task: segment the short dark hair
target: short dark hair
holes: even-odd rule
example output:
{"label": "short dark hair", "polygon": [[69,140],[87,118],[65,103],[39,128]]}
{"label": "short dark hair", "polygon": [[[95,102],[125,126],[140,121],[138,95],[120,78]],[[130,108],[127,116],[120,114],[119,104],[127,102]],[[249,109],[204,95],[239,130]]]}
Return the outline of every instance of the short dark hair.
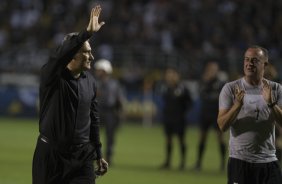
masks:
{"label": "short dark hair", "polygon": [[73,38],[78,36],[79,33],[77,32],[71,32],[73,33],[69,33],[64,36],[63,42],[66,42],[64,41],[69,40]]}
{"label": "short dark hair", "polygon": [[264,56],[267,61],[268,61],[269,55],[268,50],[265,48],[257,45],[253,45],[249,47],[248,48],[248,49],[252,48],[253,49],[260,49],[263,53]]}

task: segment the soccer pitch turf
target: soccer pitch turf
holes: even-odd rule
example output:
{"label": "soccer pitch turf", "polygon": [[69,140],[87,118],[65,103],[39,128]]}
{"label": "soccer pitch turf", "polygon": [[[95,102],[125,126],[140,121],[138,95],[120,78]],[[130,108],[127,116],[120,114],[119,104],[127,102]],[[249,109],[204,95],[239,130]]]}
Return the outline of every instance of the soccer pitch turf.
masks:
{"label": "soccer pitch turf", "polygon": [[[136,123],[125,123],[121,125],[117,134],[115,152],[113,160],[113,164],[106,175],[97,179],[95,183],[108,184],[189,184],[222,184],[226,183],[226,172],[219,171],[219,152],[215,134],[212,130],[208,136],[208,140],[203,161],[203,168],[201,172],[197,172],[192,170],[196,160],[196,154],[198,139],[198,128],[188,127],[186,139],[188,148],[187,155],[186,169],[183,171],[178,171],[179,157],[179,147],[176,137],[174,140],[174,147],[172,156],[172,168],[169,170],[159,170],[158,168],[164,160],[164,139],[161,126],[157,125],[149,128],[145,128],[141,125]],[[37,120],[21,119],[14,119],[0,118],[0,184],[31,184],[31,172],[32,158],[38,134],[38,125]],[[104,143],[104,131],[102,127],[101,132],[101,138]]]}

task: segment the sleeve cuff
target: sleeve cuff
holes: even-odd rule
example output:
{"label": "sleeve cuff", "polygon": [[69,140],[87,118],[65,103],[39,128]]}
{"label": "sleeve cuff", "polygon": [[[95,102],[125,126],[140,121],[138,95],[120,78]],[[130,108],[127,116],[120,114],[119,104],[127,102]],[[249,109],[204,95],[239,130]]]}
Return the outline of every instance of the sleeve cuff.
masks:
{"label": "sleeve cuff", "polygon": [[97,144],[94,144],[96,154],[97,158],[97,159],[101,159],[102,157],[102,153],[101,149],[102,145],[101,143]]}
{"label": "sleeve cuff", "polygon": [[101,148],[97,148],[99,149],[96,149],[97,159],[101,159],[102,157]]}
{"label": "sleeve cuff", "polygon": [[87,40],[91,38],[93,34],[87,31],[86,30],[86,29],[82,31],[81,34],[83,40]]}

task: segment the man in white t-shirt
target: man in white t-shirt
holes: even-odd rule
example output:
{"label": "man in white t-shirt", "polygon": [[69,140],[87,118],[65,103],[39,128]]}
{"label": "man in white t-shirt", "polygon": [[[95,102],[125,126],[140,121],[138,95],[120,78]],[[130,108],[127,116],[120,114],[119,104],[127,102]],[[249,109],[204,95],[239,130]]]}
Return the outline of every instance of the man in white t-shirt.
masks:
{"label": "man in white t-shirt", "polygon": [[244,77],[226,84],[222,89],[219,98],[219,104],[218,123],[219,127],[222,131],[226,131],[230,127],[229,153],[228,170],[228,184],[232,184],[236,183],[243,184],[264,184],[268,183],[275,184],[282,184],[282,174],[275,153],[275,126],[282,126],[282,86],[275,82],[263,78],[265,68],[268,63],[268,50],[259,46],[251,46],[246,50],[244,58]]}

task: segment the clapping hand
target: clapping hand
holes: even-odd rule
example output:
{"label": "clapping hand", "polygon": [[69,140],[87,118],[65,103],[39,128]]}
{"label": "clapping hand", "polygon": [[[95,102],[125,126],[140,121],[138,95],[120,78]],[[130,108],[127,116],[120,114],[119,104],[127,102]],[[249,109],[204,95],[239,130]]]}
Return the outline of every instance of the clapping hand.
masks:
{"label": "clapping hand", "polygon": [[272,90],[271,87],[268,82],[264,79],[262,81],[263,85],[262,92],[263,97],[267,104],[269,104],[273,102],[272,94]]}
{"label": "clapping hand", "polygon": [[234,89],[235,99],[235,103],[239,103],[237,104],[242,105],[243,104],[244,94],[245,96],[245,91],[241,89],[240,89],[238,85],[236,85]]}

